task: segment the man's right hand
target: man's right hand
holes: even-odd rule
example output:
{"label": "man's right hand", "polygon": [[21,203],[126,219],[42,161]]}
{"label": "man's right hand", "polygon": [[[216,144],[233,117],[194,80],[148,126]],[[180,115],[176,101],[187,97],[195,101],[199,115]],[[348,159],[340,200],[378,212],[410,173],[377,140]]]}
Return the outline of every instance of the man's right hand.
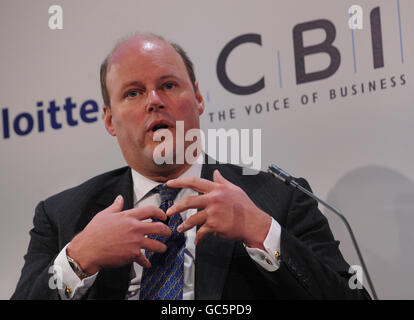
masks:
{"label": "man's right hand", "polygon": [[76,261],[84,272],[92,275],[99,271],[103,267],[117,267],[125,265],[134,261],[146,268],[152,266],[141,249],[157,252],[164,252],[167,248],[165,244],[159,241],[145,237],[148,235],[158,235],[166,237],[170,236],[171,232],[170,228],[161,222],[144,222],[144,220],[151,218],[157,219],[165,221],[167,217],[165,213],[160,209],[154,206],[148,206],[122,211],[124,200],[122,196],[118,196],[112,205],[95,215],[88,225],[71,241],[67,248],[67,255]]}

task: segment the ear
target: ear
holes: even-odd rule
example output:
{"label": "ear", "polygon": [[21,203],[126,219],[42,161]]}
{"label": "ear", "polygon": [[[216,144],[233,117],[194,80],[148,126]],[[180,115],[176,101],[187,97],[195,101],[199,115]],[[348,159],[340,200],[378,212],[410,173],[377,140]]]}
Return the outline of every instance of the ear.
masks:
{"label": "ear", "polygon": [[195,95],[197,103],[197,106],[199,114],[200,116],[203,113],[205,108],[203,96],[202,96],[198,86],[198,82],[196,80],[195,83]]}
{"label": "ear", "polygon": [[108,133],[113,136],[116,136],[115,128],[114,128],[112,120],[112,113],[111,108],[105,105],[103,106],[104,116],[105,126]]}

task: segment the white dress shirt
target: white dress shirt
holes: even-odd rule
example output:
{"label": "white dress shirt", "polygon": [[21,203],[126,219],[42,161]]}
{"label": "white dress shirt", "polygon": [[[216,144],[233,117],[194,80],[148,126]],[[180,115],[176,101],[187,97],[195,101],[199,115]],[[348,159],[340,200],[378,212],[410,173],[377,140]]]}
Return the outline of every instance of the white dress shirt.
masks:
{"label": "white dress shirt", "polygon": [[[81,280],[72,269],[68,262],[66,254],[66,245],[55,259],[54,264],[55,275],[58,275],[61,280],[61,284],[58,288],[59,294],[62,299],[81,299],[82,297],[93,284],[99,272],[91,276]],[[277,221],[272,218],[272,224],[264,243],[265,250],[254,248],[245,247],[248,254],[256,263],[271,273],[279,268],[279,263],[275,256],[274,252],[280,252],[280,240],[281,228]],[[186,241],[184,255],[184,277],[183,300],[194,300],[194,289],[196,248],[194,242],[196,234],[196,227],[185,232]],[[132,174],[134,193],[134,207],[153,205],[158,207],[161,204],[160,195],[149,191],[161,183],[153,181],[132,170]],[[133,261],[130,273],[130,280],[129,285],[125,299],[132,300],[138,300],[143,267]],[[188,170],[183,173],[180,177],[200,177],[202,165],[196,161]],[[189,188],[184,188],[178,194],[175,200],[177,202],[186,197],[192,195],[196,195],[199,193]],[[190,209],[180,213],[182,217],[183,221],[198,211],[195,209]]]}

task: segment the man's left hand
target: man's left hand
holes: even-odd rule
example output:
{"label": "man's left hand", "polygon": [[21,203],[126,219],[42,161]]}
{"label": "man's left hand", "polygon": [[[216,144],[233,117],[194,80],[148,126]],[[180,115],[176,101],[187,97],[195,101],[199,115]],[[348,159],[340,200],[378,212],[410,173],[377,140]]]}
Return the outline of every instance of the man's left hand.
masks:
{"label": "man's left hand", "polygon": [[195,177],[187,178],[180,178],[168,181],[167,186],[177,188],[190,188],[198,192],[202,193],[202,195],[190,196],[179,201],[167,210],[167,215],[170,216],[192,208],[202,209],[184,221],[178,229],[179,232],[184,232],[198,225],[202,225],[196,234],[195,243],[196,245],[202,241],[206,235],[212,233],[224,238],[243,241],[249,248],[258,248],[264,250],[263,243],[269,231],[271,224],[271,217],[262,210],[258,208],[242,189],[225,179],[218,170],[214,170],[213,181]]}

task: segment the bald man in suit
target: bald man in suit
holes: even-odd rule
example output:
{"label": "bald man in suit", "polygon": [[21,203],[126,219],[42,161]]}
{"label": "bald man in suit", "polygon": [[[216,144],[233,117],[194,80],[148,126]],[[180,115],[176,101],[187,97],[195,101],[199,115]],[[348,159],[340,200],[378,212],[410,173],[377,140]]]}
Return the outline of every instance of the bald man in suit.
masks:
{"label": "bald man in suit", "polygon": [[[245,176],[241,167],[217,163],[197,148],[196,155],[182,162],[177,161],[192,145],[192,141],[185,141],[182,151],[175,145],[171,150],[165,150],[165,155],[174,161],[160,164],[156,157],[157,149],[162,142],[157,137],[170,133],[176,142],[178,121],[184,124],[184,133],[200,128],[199,116],[204,112],[204,101],[198,86],[191,61],[180,46],[153,35],[135,35],[119,43],[101,65],[101,84],[104,103],[105,125],[109,134],[116,137],[128,166],[97,176],[78,186],[55,195],[40,203],[36,209],[30,243],[19,283],[12,298],[17,299],[170,299],[168,295],[147,295],[144,277],[156,268],[163,276],[170,271],[151,257],[168,255],[173,236],[181,236],[180,258],[173,261],[179,266],[159,287],[171,287],[170,279],[177,277],[176,299],[370,299],[365,289],[351,289],[349,285],[349,266],[343,258],[329,228],[327,221],[318,209],[316,202],[264,172]],[[163,197],[156,191],[159,185],[177,190],[177,194],[163,210]],[[179,224],[172,226],[170,222],[179,217]],[[306,180],[298,179],[299,183],[308,188]]]}

